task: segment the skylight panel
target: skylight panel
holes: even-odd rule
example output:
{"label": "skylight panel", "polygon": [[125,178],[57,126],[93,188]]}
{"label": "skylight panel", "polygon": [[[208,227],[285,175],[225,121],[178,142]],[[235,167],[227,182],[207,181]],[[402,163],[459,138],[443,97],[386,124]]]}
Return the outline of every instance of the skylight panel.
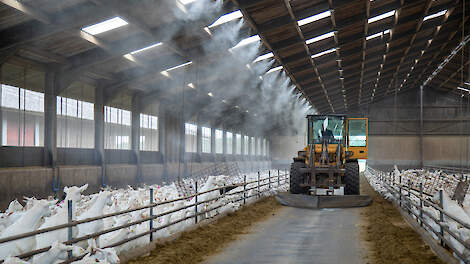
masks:
{"label": "skylight panel", "polygon": [[298,21],[297,22],[299,26],[302,26],[306,24],[311,23],[318,20],[331,16],[331,14],[330,10],[323,12],[306,18]]}
{"label": "skylight panel", "polygon": [[109,19],[99,23],[86,27],[82,28],[82,32],[83,31],[92,35],[96,35],[118,28],[124,26],[128,24],[128,22],[119,17],[116,17]]}
{"label": "skylight panel", "polygon": [[152,49],[152,48],[160,46],[164,43],[160,42],[159,42],[154,44],[153,44],[149,46],[142,48],[131,52],[129,53],[133,55],[141,52],[142,52],[146,50]]}
{"label": "skylight panel", "polygon": [[169,72],[176,69],[192,64],[192,61],[179,65],[172,67],[163,71],[161,71],[161,74],[167,77],[170,77]]}
{"label": "skylight panel", "polygon": [[256,35],[249,37],[242,40],[236,45],[231,49],[234,49],[251,44],[252,43],[260,41],[260,39],[259,35]]}
{"label": "skylight panel", "polygon": [[262,55],[256,58],[253,62],[257,62],[267,59],[271,58],[275,55],[271,52],[269,52],[269,53]]}
{"label": "skylight panel", "polygon": [[179,1],[184,5],[186,5],[194,2],[197,0],[177,0]]}
{"label": "skylight panel", "polygon": [[386,30],[382,32],[381,32],[371,35],[367,36],[366,39],[367,40],[373,39],[374,38],[381,37],[382,35],[389,34],[390,32],[390,30]]}
{"label": "skylight panel", "polygon": [[328,54],[336,51],[336,48],[334,48],[327,50],[313,55],[310,57],[315,58],[325,55],[326,54]]}
{"label": "skylight panel", "polygon": [[465,91],[470,93],[470,90],[462,87],[457,87],[457,89]]}
{"label": "skylight panel", "polygon": [[215,27],[225,23],[229,22],[233,20],[238,19],[243,17],[243,15],[240,10],[238,10],[224,15],[220,17],[210,25],[207,27],[210,28]]}
{"label": "skylight panel", "polygon": [[373,17],[368,19],[368,23],[372,23],[389,17],[395,15],[395,10],[394,10],[387,12],[383,14]]}
{"label": "skylight panel", "polygon": [[437,13],[426,16],[423,20],[424,21],[438,17],[443,15],[446,14],[447,10],[443,10],[439,12],[437,12]]}
{"label": "skylight panel", "polygon": [[332,37],[334,36],[334,32],[333,31],[322,35],[306,40],[306,44],[310,44],[327,38]]}
{"label": "skylight panel", "polygon": [[192,64],[192,61],[179,65],[175,66],[166,70],[164,70],[168,72],[185,66]]}
{"label": "skylight panel", "polygon": [[271,69],[267,72],[266,73],[266,74],[274,72],[281,70],[282,70],[283,67],[281,66],[276,67]]}

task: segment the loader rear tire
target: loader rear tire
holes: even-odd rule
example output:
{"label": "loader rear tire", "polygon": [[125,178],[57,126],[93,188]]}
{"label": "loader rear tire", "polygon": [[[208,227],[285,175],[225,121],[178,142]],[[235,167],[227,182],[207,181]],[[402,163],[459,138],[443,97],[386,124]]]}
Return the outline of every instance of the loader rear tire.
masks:
{"label": "loader rear tire", "polygon": [[359,165],[357,161],[352,161],[354,162],[348,162],[344,165],[346,170],[344,176],[343,181],[345,185],[344,190],[344,194],[347,195],[359,195],[360,193],[360,188],[359,169]]}
{"label": "loader rear tire", "polygon": [[304,182],[304,178],[305,176],[304,174],[300,172],[300,168],[305,167],[305,163],[301,162],[295,162],[291,164],[290,177],[290,193],[295,194],[307,194],[309,190],[309,187],[301,187],[300,184]]}

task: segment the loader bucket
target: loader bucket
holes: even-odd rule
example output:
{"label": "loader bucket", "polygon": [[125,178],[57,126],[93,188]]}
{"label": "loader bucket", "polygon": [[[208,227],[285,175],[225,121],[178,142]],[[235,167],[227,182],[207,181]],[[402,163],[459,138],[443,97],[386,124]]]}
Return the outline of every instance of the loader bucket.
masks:
{"label": "loader bucket", "polygon": [[281,204],[285,206],[310,209],[335,208],[341,208],[364,207],[369,205],[372,203],[372,199],[366,195],[350,195],[328,196],[315,196],[303,194],[278,193],[276,196],[277,201]]}

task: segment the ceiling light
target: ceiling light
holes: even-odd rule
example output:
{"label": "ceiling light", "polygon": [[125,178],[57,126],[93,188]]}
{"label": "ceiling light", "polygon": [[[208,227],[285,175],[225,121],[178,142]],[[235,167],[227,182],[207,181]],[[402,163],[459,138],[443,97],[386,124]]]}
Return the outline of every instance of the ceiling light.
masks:
{"label": "ceiling light", "polygon": [[212,33],[208,27],[204,27],[204,31],[206,31],[211,37],[212,35]]}
{"label": "ceiling light", "polygon": [[248,45],[252,43],[260,41],[260,39],[259,35],[255,35],[250,37],[249,37],[242,40],[236,45],[232,48],[230,49],[235,49],[243,46]]}
{"label": "ceiling light", "polygon": [[238,19],[243,17],[243,15],[240,10],[238,10],[224,15],[220,17],[214,22],[210,25],[207,27],[210,28],[215,27],[225,23],[229,22],[233,20]]}
{"label": "ceiling light", "polygon": [[175,66],[165,70],[164,71],[168,72],[182,67],[192,64],[192,61],[188,62],[187,62],[183,64]]}
{"label": "ceiling light", "polygon": [[134,58],[130,53],[127,54],[123,55],[123,57],[131,61],[136,62],[135,56]]}
{"label": "ceiling light", "polygon": [[457,87],[457,89],[465,91],[470,93],[470,89],[468,89],[461,87]]}
{"label": "ceiling light", "polygon": [[275,55],[271,52],[268,53],[263,55],[262,55],[256,58],[253,62],[256,62],[267,59],[271,58]]}
{"label": "ceiling light", "polygon": [[101,33],[115,29],[124,26],[128,24],[128,22],[119,17],[116,17],[112,18],[96,24],[82,28],[82,32],[83,31],[92,35],[97,35]]}
{"label": "ceiling light", "polygon": [[444,15],[447,11],[448,10],[443,10],[439,12],[437,12],[437,13],[426,16],[423,20],[424,21],[438,17]]}
{"label": "ceiling light", "polygon": [[336,48],[333,48],[328,50],[312,55],[311,58],[316,58],[332,52],[336,51]]}
{"label": "ceiling light", "polygon": [[389,17],[395,15],[395,10],[394,10],[387,12],[383,14],[373,17],[368,19],[368,23],[372,23]]}
{"label": "ceiling light", "polygon": [[210,91],[208,94],[208,96],[213,97],[213,95]]}
{"label": "ceiling light", "polygon": [[383,36],[384,35],[389,33],[391,31],[389,30],[385,30],[385,31],[374,34],[366,37],[366,40],[369,40],[374,38]]}
{"label": "ceiling light", "polygon": [[266,73],[266,74],[281,70],[283,67],[284,66],[279,66],[271,69],[267,72]]}
{"label": "ceiling light", "polygon": [[310,44],[327,38],[332,37],[334,36],[334,32],[333,31],[322,35],[306,40],[306,44]]}
{"label": "ceiling light", "polygon": [[184,5],[186,5],[194,2],[197,0],[177,0],[180,2]]}
{"label": "ceiling light", "polygon": [[157,47],[163,44],[162,42],[158,42],[158,43],[153,44],[149,46],[143,48],[130,52],[131,55],[136,54],[141,52],[152,48]]}
{"label": "ceiling light", "polygon": [[188,86],[189,87],[193,89],[195,89],[196,88],[194,84],[193,83],[189,83]]}
{"label": "ceiling light", "polygon": [[331,16],[331,14],[330,10],[323,12],[306,18],[298,21],[297,22],[299,26],[302,26],[309,23],[325,18]]}

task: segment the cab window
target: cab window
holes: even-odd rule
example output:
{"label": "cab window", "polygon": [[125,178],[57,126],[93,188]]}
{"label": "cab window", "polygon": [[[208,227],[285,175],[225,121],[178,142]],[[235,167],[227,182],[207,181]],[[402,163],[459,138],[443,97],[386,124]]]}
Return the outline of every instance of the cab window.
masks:
{"label": "cab window", "polygon": [[349,146],[352,147],[365,147],[367,144],[367,139],[366,141],[367,133],[367,120],[365,119],[350,119],[348,122],[348,128]]}

